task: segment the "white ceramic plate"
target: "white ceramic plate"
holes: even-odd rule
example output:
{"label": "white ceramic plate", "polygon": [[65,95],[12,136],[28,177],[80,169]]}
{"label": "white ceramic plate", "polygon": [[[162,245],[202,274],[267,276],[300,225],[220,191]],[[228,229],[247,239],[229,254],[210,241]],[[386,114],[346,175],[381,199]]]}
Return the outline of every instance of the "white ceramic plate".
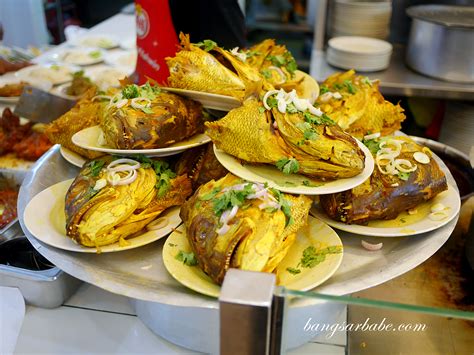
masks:
{"label": "white ceramic plate", "polygon": [[[67,237],[65,227],[66,223],[64,209],[64,199],[67,191],[74,179],[70,179],[51,186],[38,194],[29,202],[24,211],[24,219],[25,225],[31,234],[43,242],[51,246],[65,250],[86,253],[97,253],[98,249],[87,247],[77,244],[71,239]],[[120,246],[118,242],[107,246],[100,247],[100,252],[103,253],[123,251],[143,246],[153,242],[167,235],[182,222],[179,216],[180,207],[172,207],[157,218],[165,218],[169,221],[163,228],[151,231],[147,231],[140,235],[132,238],[127,239],[128,245],[124,246]]]}
{"label": "white ceramic plate", "polygon": [[[444,191],[431,200],[421,204],[416,208],[417,213],[411,216],[406,212],[401,213],[395,220],[381,220],[368,222],[368,225],[345,224],[341,222],[330,219],[321,208],[319,204],[314,204],[310,213],[315,217],[335,228],[356,234],[368,236],[385,237],[400,237],[425,233],[439,228],[450,222],[459,212],[461,204],[459,194],[454,187],[448,185],[448,190]],[[437,203],[441,203],[446,206],[448,215],[445,219],[438,221],[431,220],[428,216],[431,206]]]}
{"label": "white ceramic plate", "polygon": [[199,102],[206,108],[224,111],[229,111],[234,108],[241,106],[241,102],[237,99],[233,97],[229,96],[209,93],[197,91],[182,89],[166,87],[161,87],[162,90],[166,91],[186,97],[194,100]]}
{"label": "white ceramic plate", "polygon": [[85,75],[91,79],[100,89],[104,91],[111,87],[119,87],[120,85],[119,80],[125,78],[133,73],[133,69],[124,67],[116,67],[112,68],[108,67],[94,67],[96,68],[91,68],[85,71]]}
{"label": "white ceramic plate", "polygon": [[35,81],[48,81],[53,85],[57,85],[65,83],[71,81],[73,73],[80,70],[79,67],[69,65],[57,64],[51,64],[47,65],[34,65],[23,68],[19,70],[14,75],[21,80],[28,82]]}
{"label": "white ceramic plate", "polygon": [[[338,246],[342,249],[342,242],[336,233],[329,227],[315,218],[309,217],[308,221],[308,225],[304,227],[298,232],[297,237],[287,254],[277,267],[276,272],[278,283],[289,289],[304,291],[310,290],[326,281],[334,274],[341,264],[343,257],[343,252],[336,254],[327,255],[325,260],[312,268],[308,268],[298,267],[302,271],[298,274],[292,274],[287,271],[287,267],[296,268],[302,256],[303,250],[309,246],[313,246],[317,249],[324,248],[330,246]],[[190,252],[191,248],[187,239],[184,225],[182,225],[168,237],[164,244],[162,253],[164,265],[170,274],[180,283],[197,292],[213,297],[219,297],[220,291],[220,286],[216,284],[197,266],[188,266],[176,259],[176,255],[181,251],[186,252]]]}
{"label": "white ceramic plate", "polygon": [[374,160],[371,153],[365,145],[358,141],[358,143],[365,155],[365,167],[362,173],[351,178],[346,178],[325,182],[314,180],[306,176],[298,174],[285,174],[272,165],[262,164],[257,165],[243,164],[236,158],[219,149],[214,145],[214,152],[219,162],[229,171],[243,179],[254,182],[265,183],[283,192],[297,194],[316,195],[333,193],[348,190],[360,184],[364,181],[372,174],[374,167]]}
{"label": "white ceramic plate", "polygon": [[63,158],[70,163],[75,166],[82,168],[82,167],[87,160],[87,159],[80,155],[74,152],[69,149],[62,146],[60,146],[60,153]]}
{"label": "white ceramic plate", "polygon": [[116,36],[108,35],[86,35],[72,40],[70,43],[75,46],[88,47],[93,47],[105,49],[111,49],[116,47],[119,45],[119,41]]}
{"label": "white ceramic plate", "polygon": [[102,134],[102,129],[98,125],[81,130],[72,136],[72,142],[82,148],[90,150],[103,152],[118,155],[132,155],[141,154],[149,156],[163,157],[178,154],[190,148],[202,145],[210,141],[210,138],[204,134],[197,134],[187,139],[165,148],[151,149],[138,149],[134,150],[116,149],[100,145],[99,142],[99,138]]}
{"label": "white ceramic plate", "polygon": [[358,54],[377,55],[391,53],[393,48],[393,46],[388,42],[381,40],[373,38],[357,36],[344,36],[340,37],[331,38],[328,42],[329,47],[345,52]]}
{"label": "white ceramic plate", "polygon": [[67,64],[73,65],[86,66],[100,63],[104,60],[105,56],[105,52],[101,49],[97,48],[89,48],[77,47],[75,48],[69,48],[53,54],[51,56],[51,60]]}
{"label": "white ceramic plate", "polygon": [[115,51],[112,53],[107,53],[104,60],[106,64],[116,67],[125,67],[135,69],[136,64],[137,60],[137,51]]}

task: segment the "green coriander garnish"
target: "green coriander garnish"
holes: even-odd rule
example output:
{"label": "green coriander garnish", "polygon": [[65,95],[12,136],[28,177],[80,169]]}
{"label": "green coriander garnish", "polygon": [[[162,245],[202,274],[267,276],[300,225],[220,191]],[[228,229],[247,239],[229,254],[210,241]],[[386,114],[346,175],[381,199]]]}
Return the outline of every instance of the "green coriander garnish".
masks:
{"label": "green coriander garnish", "polygon": [[282,158],[276,162],[276,167],[284,173],[287,174],[297,173],[299,170],[299,165],[298,161],[294,158]]}
{"label": "green coriander garnish", "polygon": [[221,216],[224,211],[230,209],[234,206],[239,206],[239,207],[243,205],[247,196],[255,193],[253,188],[253,184],[249,183],[244,186],[243,190],[231,190],[227,191],[220,196],[216,198],[214,198],[213,202],[213,206],[214,212],[217,216]]}
{"label": "green coriander garnish", "polygon": [[381,148],[380,149],[380,144],[381,142],[376,138],[374,139],[368,139],[370,140],[363,139],[362,141],[365,146],[371,151],[371,153],[375,155]]}
{"label": "green coriander garnish", "polygon": [[100,173],[105,164],[105,161],[101,160],[92,160],[89,167],[90,169],[90,173],[92,177],[97,177]]}
{"label": "green coriander garnish", "polygon": [[140,96],[139,87],[139,86],[135,84],[125,86],[122,90],[122,97],[125,99],[131,99],[136,98]]}
{"label": "green coriander garnish", "polygon": [[221,188],[219,187],[214,187],[211,191],[204,195],[198,198],[201,200],[206,201],[213,199],[221,190]]}
{"label": "green coriander garnish", "polygon": [[409,179],[410,175],[410,173],[408,172],[398,172],[398,176],[401,180],[406,181]]}
{"label": "green coriander garnish", "polygon": [[364,77],[362,80],[362,84],[363,83],[372,87],[372,82],[368,77]]}
{"label": "green coriander garnish", "polygon": [[311,112],[307,111],[303,113],[304,120],[309,123],[317,125],[325,124],[326,125],[334,125],[336,124],[330,117],[325,114],[323,114],[319,117],[310,113]]}
{"label": "green coriander garnish", "polygon": [[262,69],[261,72],[261,74],[265,77],[263,78],[270,79],[272,78],[272,74],[270,70],[268,69]]}
{"label": "green coriander garnish", "polygon": [[319,94],[322,95],[328,92],[330,92],[329,88],[327,86],[323,85],[321,87],[320,85],[320,90]]}
{"label": "green coriander garnish", "polygon": [[301,273],[301,270],[296,268],[290,267],[289,266],[286,270],[290,273],[294,275]]}
{"label": "green coriander garnish", "polygon": [[201,42],[196,43],[195,45],[201,48],[207,52],[211,51],[213,49],[217,46],[217,43],[211,40],[206,39]]}
{"label": "green coriander garnish", "polygon": [[169,189],[171,185],[171,179],[176,178],[176,173],[171,170],[168,163],[164,161],[160,160],[153,160],[147,157],[140,155],[138,155],[133,158],[141,163],[141,167],[146,168],[151,168],[155,171],[156,177],[156,181],[155,187],[158,191],[157,193],[157,197],[163,197]]}
{"label": "green coriander garnish", "polygon": [[308,246],[304,251],[299,265],[306,268],[312,268],[317,265],[324,261],[325,261],[327,255],[334,254],[338,254],[342,252],[342,248],[339,246],[331,246],[321,249],[317,249],[313,246]]}
{"label": "green coriander garnish", "polygon": [[88,52],[90,53],[88,54],[91,58],[96,59],[100,58],[101,56],[102,55],[100,51],[90,51],[92,52]]}
{"label": "green coriander garnish", "polygon": [[286,226],[290,225],[294,222],[293,218],[291,214],[291,202],[285,198],[283,194],[280,191],[273,188],[268,189],[276,198],[278,202],[281,207],[282,212],[284,213],[287,218],[286,222]]}
{"label": "green coriander garnish", "polygon": [[247,58],[247,59],[252,57],[255,56],[261,55],[262,54],[258,51],[252,50],[250,50],[245,53]]}
{"label": "green coriander garnish", "polygon": [[188,266],[196,266],[198,263],[197,258],[196,258],[194,253],[192,252],[185,252],[181,250],[180,250],[178,254],[174,258],[180,261],[184,264]]}
{"label": "green coriander garnish", "polygon": [[259,112],[262,113],[264,113],[266,110],[266,108],[262,106],[259,107]]}
{"label": "green coriander garnish", "polygon": [[344,85],[347,89],[350,94],[355,94],[357,90],[356,89],[350,80],[345,80],[344,83]]}

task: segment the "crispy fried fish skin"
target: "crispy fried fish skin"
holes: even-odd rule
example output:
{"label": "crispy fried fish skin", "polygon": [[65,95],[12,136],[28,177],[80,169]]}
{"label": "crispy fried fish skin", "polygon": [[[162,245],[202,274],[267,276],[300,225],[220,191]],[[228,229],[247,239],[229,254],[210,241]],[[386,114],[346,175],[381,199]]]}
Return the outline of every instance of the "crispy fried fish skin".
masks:
{"label": "crispy fried fish skin", "polygon": [[272,130],[270,112],[265,112],[261,113],[259,110],[260,106],[256,100],[247,100],[241,107],[231,110],[226,116],[219,120],[214,122],[206,122],[206,133],[212,140],[217,147],[225,151],[229,154],[235,156],[248,162],[263,163],[274,163],[283,157],[289,156],[290,152],[282,138]]}
{"label": "crispy fried fish skin", "polygon": [[341,126],[343,130],[360,139],[366,134],[379,132],[383,135],[389,135],[401,128],[401,122],[406,118],[402,111],[404,111],[398,104],[394,105],[384,99],[379,90],[379,83],[370,81],[362,76],[357,75],[351,70],[346,72],[333,74],[322,83],[320,87],[326,87],[332,92],[338,92],[342,95],[342,99],[328,99],[324,95],[320,95],[317,100],[322,110]]}
{"label": "crispy fried fish skin", "polygon": [[119,149],[147,149],[162,148],[187,138],[197,133],[201,133],[204,129],[202,111],[202,107],[200,103],[170,93],[162,92],[151,101],[151,107],[152,113],[147,113],[129,106],[118,108],[114,106],[107,108],[104,112],[101,122],[101,127],[104,133],[104,136],[109,146]]}
{"label": "crispy fried fish skin", "polygon": [[78,102],[72,109],[46,126],[45,133],[50,141],[54,144],[60,144],[64,147],[85,157],[91,159],[104,155],[103,153],[87,150],[79,147],[72,143],[71,138],[74,134],[86,128],[94,126],[99,124],[105,104],[98,101],[93,101],[92,99],[96,94],[96,89],[90,89]]}
{"label": "crispy fried fish skin", "polygon": [[127,185],[112,186],[108,184],[98,191],[94,190],[97,181],[105,178],[105,169],[97,171],[97,165],[107,166],[114,158],[110,156],[106,156],[86,163],[68,190],[65,197],[66,229],[67,235],[82,245],[90,247],[98,247],[114,243],[120,239],[129,237],[140,231],[169,207],[182,204],[192,192],[190,179],[185,175],[178,176],[170,180],[170,187],[163,196],[157,196],[157,190],[155,186],[157,181],[156,172],[150,167],[137,169],[137,177],[135,181]]}
{"label": "crispy fried fish skin", "polygon": [[246,89],[245,84],[241,78],[235,73],[224,66],[211,54],[190,43],[189,35],[180,34],[182,48],[175,56],[166,58],[170,73],[168,82],[171,87],[221,94],[235,97],[239,99],[243,99]]}
{"label": "crispy fried fish skin", "polygon": [[[332,218],[350,224],[365,224],[369,221],[381,219],[394,219],[402,212],[415,207],[419,204],[432,198],[448,188],[446,178],[435,160],[431,158],[429,164],[418,164],[413,157],[413,152],[422,151],[422,147],[406,137],[396,137],[397,140],[407,142],[402,145],[402,150],[399,157],[408,160],[417,165],[417,170],[411,173],[407,181],[402,180],[395,176],[382,174],[376,166],[373,174],[362,184],[350,190],[339,193],[324,195],[320,196],[321,208]],[[391,186],[397,184],[399,186]]]}
{"label": "crispy fried fish skin", "polygon": [[219,218],[214,211],[214,199],[207,196],[214,191],[219,190],[214,198],[218,198],[224,194],[223,189],[245,183],[243,180],[229,174],[217,181],[213,180],[201,186],[191,198],[183,204],[180,215],[184,222],[187,230],[187,237],[198,260],[199,265],[216,283],[221,284],[228,268],[233,267],[245,270],[272,272],[287,253],[295,238],[296,231],[306,223],[311,201],[308,197],[284,195],[291,205],[290,207],[293,223],[287,224],[285,215],[281,210],[271,211],[259,208],[260,199],[246,200],[245,207],[239,208],[236,215],[229,221],[230,229],[219,236],[216,231],[220,226]]}
{"label": "crispy fried fish skin", "polygon": [[[223,150],[227,153],[250,163],[260,163],[275,164],[279,159],[293,157],[298,161],[300,168],[299,173],[322,179],[331,179],[355,176],[364,170],[364,155],[354,139],[344,132],[336,125],[316,125],[312,127],[317,135],[314,140],[305,140],[304,133],[297,125],[305,123],[301,113],[289,114],[281,114],[277,109],[261,112],[262,106],[255,100],[246,100],[243,106],[232,110],[224,117],[218,121],[206,123],[206,133],[218,148]],[[275,120],[278,130],[272,125],[272,116]]]}

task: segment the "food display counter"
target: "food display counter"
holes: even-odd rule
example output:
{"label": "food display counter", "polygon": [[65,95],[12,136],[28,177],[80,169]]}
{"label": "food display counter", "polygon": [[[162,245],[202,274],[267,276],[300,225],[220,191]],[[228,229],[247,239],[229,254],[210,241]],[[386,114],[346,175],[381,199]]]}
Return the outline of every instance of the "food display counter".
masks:
{"label": "food display counter", "polygon": [[[63,295],[64,303],[57,309],[43,309],[28,304],[15,349],[16,353],[40,352],[50,353],[81,352],[170,353],[219,353],[220,333],[224,328],[253,345],[260,338],[270,341],[262,348],[274,346],[272,352],[341,354],[348,352],[359,353],[380,348],[383,339],[402,343],[409,335],[397,333],[398,338],[389,338],[387,334],[352,333],[347,329],[319,331],[312,321],[325,324],[363,323],[362,315],[379,317],[384,314],[393,322],[397,316],[405,315],[414,322],[426,322],[428,327],[447,317],[463,322],[474,319],[474,313],[463,306],[456,310],[449,306],[410,299],[385,299],[362,293],[407,273],[430,259],[449,239],[457,225],[461,203],[456,181],[445,162],[428,150],[418,151],[429,160],[421,164],[437,164],[446,180],[447,190],[436,205],[447,204],[446,223],[437,224],[435,219],[428,221],[428,213],[439,213],[430,204],[418,230],[413,230],[400,224],[382,228],[373,228],[370,233],[358,234],[356,229],[338,225],[337,232],[313,216],[306,233],[299,233],[295,243],[302,251],[315,246],[305,240],[305,235],[335,239],[319,239],[316,245],[331,248],[326,255],[317,255],[318,260],[309,262],[321,266],[322,274],[311,273],[298,264],[299,254],[284,269],[275,271],[280,283],[302,272],[304,286],[289,282],[286,288],[275,288],[270,294],[268,330],[265,334],[240,331],[228,323],[223,324],[222,304],[218,298],[220,291],[212,268],[206,270],[212,280],[194,265],[188,266],[186,256],[181,255],[178,271],[169,267],[178,257],[165,252],[183,241],[179,238],[185,228],[170,225],[165,234],[172,232],[173,242],[164,238],[134,249],[128,241],[116,238],[121,252],[110,252],[107,245],[94,244],[90,252],[77,252],[85,242],[77,236],[74,244],[70,238],[53,240],[55,227],[50,231],[48,218],[64,225],[66,221],[58,218],[59,212],[50,202],[55,199],[64,200],[64,191],[59,194],[55,184],[82,174],[94,177],[94,164],[88,166],[88,171],[79,168],[86,160],[73,161],[77,156],[64,154],[60,145],[55,145],[39,159],[25,174],[18,198],[19,219],[22,230],[34,248],[60,271],[72,279]],[[368,175],[344,189],[325,182],[315,186],[307,180],[275,179],[267,178],[270,188],[261,181],[256,181],[251,192],[279,199],[282,194],[269,189],[275,187],[285,192],[296,193],[297,185],[304,194],[311,190],[337,193],[351,188],[367,179],[373,173],[363,169],[380,169],[380,159],[375,164],[368,147],[354,140],[355,147],[363,151],[360,173]],[[135,16],[119,14],[91,29],[87,35],[111,35],[124,39],[135,37]],[[236,287],[230,293],[236,305],[248,303],[251,309],[258,306],[242,295],[253,293]],[[45,63],[68,47],[68,42],[36,59],[35,63]],[[420,345],[420,351],[441,350],[435,342]],[[331,126],[332,119],[311,112],[314,121],[317,116],[327,120],[316,124]],[[140,160],[140,164],[164,172],[150,160]],[[252,324],[237,316],[234,326],[245,324],[251,329]],[[222,229],[232,218],[219,220],[221,236],[227,234]],[[228,169],[233,169],[231,157],[219,161]],[[122,165],[133,164],[134,154],[122,159]],[[268,177],[267,170],[251,170],[252,174]],[[210,198],[202,197],[200,201],[207,201],[225,190],[214,190]],[[410,139],[397,131],[396,141]],[[107,161],[107,174],[114,173],[112,163]],[[99,190],[97,178],[88,191]],[[454,352],[460,354],[469,346],[464,344]],[[290,168],[291,159],[286,159],[283,169]],[[90,68],[106,68],[106,64],[95,64]],[[436,336],[433,327],[425,335]],[[312,210],[311,214],[316,217],[323,212]],[[133,107],[146,113],[146,106]],[[276,211],[284,210],[281,199]],[[131,100],[122,92],[121,101]],[[302,103],[293,99],[293,108]],[[366,135],[365,141],[379,138]],[[260,114],[272,108],[261,107]],[[347,91],[358,90],[347,84]],[[102,161],[97,174],[105,168]],[[73,142],[83,144],[74,135]],[[129,168],[131,177],[138,173]],[[372,83],[356,83],[372,87]],[[111,49],[109,55],[121,50]],[[217,154],[227,155],[214,148]]]}

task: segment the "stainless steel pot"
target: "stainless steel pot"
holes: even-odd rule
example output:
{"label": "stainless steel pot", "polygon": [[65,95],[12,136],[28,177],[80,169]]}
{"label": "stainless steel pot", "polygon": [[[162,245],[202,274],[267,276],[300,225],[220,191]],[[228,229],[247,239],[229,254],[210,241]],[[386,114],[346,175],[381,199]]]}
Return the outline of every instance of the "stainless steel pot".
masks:
{"label": "stainless steel pot", "polygon": [[408,8],[407,13],[413,20],[409,38],[406,59],[407,65],[416,71],[429,76],[449,81],[468,83],[474,83],[474,7],[467,6],[422,5]]}

